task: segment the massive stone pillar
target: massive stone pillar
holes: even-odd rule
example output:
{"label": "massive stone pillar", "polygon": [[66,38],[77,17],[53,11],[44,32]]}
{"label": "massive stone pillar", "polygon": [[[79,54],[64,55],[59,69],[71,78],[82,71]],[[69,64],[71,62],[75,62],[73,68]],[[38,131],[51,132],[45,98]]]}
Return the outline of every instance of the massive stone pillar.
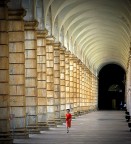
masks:
{"label": "massive stone pillar", "polygon": [[91,110],[93,110],[93,74],[91,72]]}
{"label": "massive stone pillar", "polygon": [[97,83],[97,78],[94,74],[93,77],[93,110],[96,110],[97,108],[97,88],[98,90]]}
{"label": "massive stone pillar", "polygon": [[54,43],[54,106],[55,116],[55,120],[56,124],[61,124],[60,108],[60,43]]}
{"label": "massive stone pillar", "polygon": [[82,114],[82,63],[80,62],[79,66],[80,78],[80,100],[79,98],[80,106],[80,114]]}
{"label": "massive stone pillar", "polygon": [[89,70],[89,110],[91,110],[92,101],[91,92],[92,87],[91,82],[91,72]]}
{"label": "massive stone pillar", "polygon": [[46,83],[47,95],[46,93],[47,97],[47,115],[48,125],[51,126],[56,126],[55,119],[55,114],[54,99],[55,101],[54,96],[54,39],[53,37],[49,37],[47,38],[46,51],[46,72],[47,78]]}
{"label": "massive stone pillar", "polygon": [[80,113],[80,60],[78,60],[77,63],[77,115],[81,114]]}
{"label": "massive stone pillar", "polygon": [[70,69],[69,60],[69,56],[70,52],[69,51],[65,51],[65,90],[66,94],[65,92],[66,96],[66,109],[71,109],[70,102],[70,88],[69,90],[70,84]]}
{"label": "massive stone pillar", "polygon": [[87,80],[88,78],[87,85],[87,96],[88,94],[87,98],[87,102],[88,112],[90,109],[90,82],[89,69],[87,69]]}
{"label": "massive stone pillar", "polygon": [[127,109],[130,113],[130,117],[131,115],[131,79],[130,81],[131,77],[131,55],[130,55],[128,63],[128,66],[126,80],[126,99]]}
{"label": "massive stone pillar", "polygon": [[65,49],[64,48],[60,48],[60,112],[61,120],[64,121],[65,121],[65,116],[66,102],[65,87]]}
{"label": "massive stone pillar", "polygon": [[95,102],[95,78],[93,74],[92,75],[92,110],[95,110],[94,106]]}
{"label": "massive stone pillar", "polygon": [[85,80],[85,76],[84,69],[84,65],[82,63],[82,76],[81,74],[82,80],[81,86],[82,92],[81,99],[82,113],[83,114],[84,114],[85,108],[85,96],[84,92]]}
{"label": "massive stone pillar", "polygon": [[88,76],[87,67],[85,67],[85,108],[86,114],[88,111]]}
{"label": "massive stone pillar", "polygon": [[74,72],[73,74],[74,70],[73,72],[74,66],[74,58],[72,54],[70,54],[69,57],[69,80],[70,84],[69,89],[69,93],[70,107],[72,114],[73,116],[74,114]]}
{"label": "massive stone pillar", "polygon": [[34,133],[39,132],[38,127],[38,119],[37,114],[38,116],[37,105],[37,60],[36,49],[37,51],[36,30],[37,22],[35,21],[25,21],[25,87],[26,105],[26,116],[27,128],[28,128],[30,133]]}
{"label": "massive stone pillar", "polygon": [[9,35],[9,86],[10,104],[10,114],[13,115],[14,115],[14,117],[11,123],[11,130],[13,133],[14,137],[22,137],[27,138],[28,136],[28,134],[26,128],[26,120],[25,95],[25,58],[24,31],[24,23],[23,19],[24,13],[25,13],[23,9],[9,9],[9,29],[8,27]]}
{"label": "massive stone pillar", "polygon": [[46,61],[46,41],[47,31],[37,31],[37,91],[38,107],[38,125],[40,130],[44,130],[42,129],[48,128],[47,125],[47,93],[46,88],[47,80]]}
{"label": "massive stone pillar", "polygon": [[95,75],[95,108],[97,111],[98,105],[98,79]]}
{"label": "massive stone pillar", "polygon": [[73,83],[74,95],[73,93],[74,101],[74,115],[78,116],[77,115],[77,57],[73,56],[74,57],[73,60]]}
{"label": "massive stone pillar", "polygon": [[7,0],[2,0],[4,1],[0,1],[0,143],[6,143],[11,144],[12,142],[11,136],[10,136],[9,119],[9,56],[8,39],[8,9],[6,3],[7,5]]}

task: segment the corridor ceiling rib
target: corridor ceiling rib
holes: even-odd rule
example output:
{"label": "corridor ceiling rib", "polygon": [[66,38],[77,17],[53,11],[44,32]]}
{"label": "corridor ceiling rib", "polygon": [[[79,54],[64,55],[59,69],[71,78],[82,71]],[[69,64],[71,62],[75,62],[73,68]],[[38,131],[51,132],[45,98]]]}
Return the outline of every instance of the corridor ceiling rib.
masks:
{"label": "corridor ceiling rib", "polygon": [[[56,36],[56,39],[62,42],[61,39],[62,28],[63,30],[64,40],[63,45],[69,50],[73,53],[85,63],[88,67],[92,67],[94,71],[99,71],[101,67],[107,63],[115,63],[122,66],[126,70],[129,54],[131,30],[131,5],[129,0],[49,0],[45,0],[46,5],[48,8],[46,7],[46,16],[48,15],[48,11],[51,10],[52,20],[51,18],[52,26],[52,35]],[[56,26],[58,29],[58,34],[55,34],[56,30],[55,31]]]}

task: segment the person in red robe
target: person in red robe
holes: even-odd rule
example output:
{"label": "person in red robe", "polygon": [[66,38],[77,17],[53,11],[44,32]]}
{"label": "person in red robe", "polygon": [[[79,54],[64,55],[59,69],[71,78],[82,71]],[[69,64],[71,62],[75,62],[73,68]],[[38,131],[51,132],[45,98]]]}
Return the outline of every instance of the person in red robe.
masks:
{"label": "person in red robe", "polygon": [[67,133],[69,133],[69,129],[71,126],[72,115],[70,113],[70,109],[67,109],[66,117],[66,121]]}

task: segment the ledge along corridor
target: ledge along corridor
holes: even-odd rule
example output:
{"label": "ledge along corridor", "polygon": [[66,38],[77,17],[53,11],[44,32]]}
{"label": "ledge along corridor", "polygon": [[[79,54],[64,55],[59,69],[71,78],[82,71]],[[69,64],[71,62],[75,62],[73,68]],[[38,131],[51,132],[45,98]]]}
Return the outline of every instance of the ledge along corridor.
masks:
{"label": "ledge along corridor", "polygon": [[124,116],[124,111],[95,111],[97,112],[92,112],[85,115],[80,116],[75,119],[73,119],[72,126],[69,133],[67,135],[66,130],[64,123],[62,126],[60,125],[56,128],[51,128],[50,130],[46,131],[41,131],[41,134],[31,134],[29,139],[15,139],[14,142],[16,144],[130,144],[131,142],[131,133],[130,133],[128,128],[127,127],[127,123]]}

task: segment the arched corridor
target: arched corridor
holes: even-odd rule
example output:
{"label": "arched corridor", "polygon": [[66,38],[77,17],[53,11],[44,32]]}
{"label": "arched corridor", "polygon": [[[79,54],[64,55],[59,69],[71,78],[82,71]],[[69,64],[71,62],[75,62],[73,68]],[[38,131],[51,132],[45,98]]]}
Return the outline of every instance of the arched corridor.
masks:
{"label": "arched corridor", "polygon": [[[5,144],[12,144],[14,138],[29,138],[29,134],[40,133],[40,132],[50,128],[55,127],[65,122],[65,113],[66,109],[70,109],[73,118],[98,110],[98,108],[103,109],[119,109],[117,102],[124,101],[127,103],[127,109],[131,114],[131,63],[130,52],[131,46],[131,32],[131,0],[46,0],[0,0],[0,114],[0,143]],[[123,70],[122,81],[125,74],[125,77],[123,87],[123,98],[118,100],[116,98],[112,99],[112,104],[101,100],[101,95],[105,100],[105,98],[98,90],[99,72],[101,72],[102,68],[109,64],[115,64],[120,66]],[[112,90],[112,85],[117,83],[112,83],[108,88]],[[109,104],[110,107],[104,107],[105,104]],[[118,84],[119,90],[121,90],[121,85]]]}

